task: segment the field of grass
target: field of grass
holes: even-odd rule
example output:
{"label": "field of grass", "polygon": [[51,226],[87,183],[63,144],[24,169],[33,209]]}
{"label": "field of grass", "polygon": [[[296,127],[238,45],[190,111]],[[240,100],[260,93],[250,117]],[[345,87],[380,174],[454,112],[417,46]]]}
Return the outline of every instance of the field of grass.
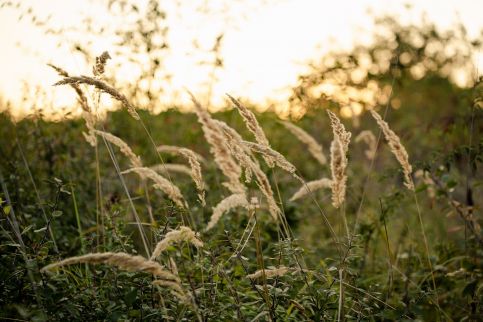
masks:
{"label": "field of grass", "polygon": [[[481,224],[483,138],[482,81],[477,78],[471,88],[461,88],[439,73],[446,59],[437,71],[428,70],[424,77],[412,77],[410,64],[399,63],[399,51],[411,52],[414,65],[431,59],[415,55],[421,51],[402,42],[385,72],[367,76],[365,85],[373,81],[389,91],[384,103],[374,104],[352,118],[344,117],[339,106],[322,95],[311,101],[308,90],[330,74],[353,72],[353,59],[341,59],[336,67],[303,77],[291,100],[307,109],[303,119],[282,120],[272,112],[257,114],[247,100],[227,97],[227,110],[212,114],[192,96],[192,114],[171,110],[156,116],[135,106],[134,98],[113,87],[114,81],[103,74],[107,56],[98,57],[92,76],[71,76],[57,67],[59,86],[70,86],[77,94],[83,113],[79,118],[53,122],[44,118],[41,105],[32,116],[15,122],[6,110],[0,116],[0,319],[19,321],[301,321],[480,321],[483,313],[483,239]],[[108,95],[120,103],[120,109],[99,118],[100,95]]]}
{"label": "field of grass", "polygon": [[[481,312],[482,240],[478,218],[481,175],[481,110],[470,106],[435,117],[415,117],[411,108],[380,110],[408,153],[414,190],[405,187],[403,169],[374,118],[366,112],[355,127],[349,118],[341,120],[351,136],[346,155],[331,142],[344,139],[334,137],[329,116],[323,109],[314,111],[297,123],[320,144],[326,163],[312,155],[309,150],[274,114],[257,115],[260,128],[249,117],[247,123],[257,135],[253,135],[236,109],[211,116],[202,110],[196,115],[172,111],[156,116],[140,111],[137,121],[125,111],[111,113],[94,124],[95,129],[120,137],[130,148],[121,149],[106,136],[91,129],[98,142],[92,147],[83,136],[89,132],[82,119],[53,123],[33,117],[13,124],[5,113],[1,119],[1,200],[2,206],[1,263],[1,317],[34,320],[59,320],[65,318],[83,320],[352,320],[476,320]],[[199,153],[205,204],[199,199],[200,191],[191,178],[191,164],[184,154],[155,151],[161,145],[185,147]],[[136,166],[150,167],[169,164],[185,165],[184,172],[156,167],[168,188],[153,185],[159,181],[124,171]],[[329,184],[296,200],[291,196],[308,182],[328,177]],[[347,188],[338,207],[334,207],[330,183],[347,176]],[[210,229],[206,229],[217,204],[234,194],[239,196],[221,206],[227,211]],[[46,269],[41,268],[73,256],[102,253],[101,258],[80,258],[71,265]],[[245,141],[259,143],[254,146],[234,138],[213,120],[220,120],[237,131]],[[371,145],[355,138],[364,130],[372,131],[375,140]],[[165,245],[155,258],[148,260],[160,240]],[[182,202],[169,193],[169,185],[177,186]],[[452,120],[443,131],[441,126],[449,116]],[[347,169],[340,168],[347,155]],[[270,145],[256,129],[262,129]],[[143,256],[133,259],[124,254]]]}

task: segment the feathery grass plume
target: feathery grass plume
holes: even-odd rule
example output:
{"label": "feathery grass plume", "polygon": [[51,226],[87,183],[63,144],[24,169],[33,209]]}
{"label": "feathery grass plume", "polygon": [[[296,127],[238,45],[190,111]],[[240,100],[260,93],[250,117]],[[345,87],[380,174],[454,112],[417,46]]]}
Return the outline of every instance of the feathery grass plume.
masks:
{"label": "feathery grass plume", "polygon": [[169,258],[169,262],[170,268],[173,273],[174,274],[178,276],[179,276],[178,268],[177,267],[176,263],[173,258],[173,257],[170,256]]}
{"label": "feathery grass plume", "polygon": [[233,157],[239,162],[241,167],[245,173],[245,182],[250,183],[252,179],[252,173],[250,169],[249,164],[245,162],[246,158],[254,157],[252,152],[246,145],[240,144],[243,140],[239,133],[224,122],[219,120],[213,119],[214,123],[221,128],[224,135],[229,143],[230,151]]}
{"label": "feathery grass plume", "polygon": [[60,267],[69,265],[82,263],[97,264],[106,264],[117,267],[124,270],[132,272],[147,272],[164,280],[167,280],[175,282],[179,282],[179,278],[170,272],[165,270],[161,265],[156,262],[148,260],[141,256],[135,256],[121,252],[116,253],[112,252],[106,252],[104,253],[92,253],[80,256],[72,257],[63,260],[46,266],[41,269],[42,272],[48,272]]}
{"label": "feathery grass plume", "polygon": [[256,279],[261,278],[264,274],[267,279],[285,275],[286,274],[291,271],[293,271],[293,269],[283,266],[279,266],[281,267],[270,269],[258,270],[254,273],[247,275],[246,277],[250,279]]}
{"label": "feathery grass plume", "polygon": [[[90,108],[89,107],[87,98],[78,84],[73,83],[69,85],[76,91],[78,101],[81,106],[82,109],[86,112],[91,112]],[[66,77],[70,77],[70,76],[67,71],[59,67],[52,64],[47,64],[47,65],[55,70],[59,75],[59,76]]]}
{"label": "feathery grass plume", "polygon": [[188,159],[188,163],[190,164],[191,172],[191,177],[195,184],[198,192],[198,198],[202,206],[206,206],[205,195],[205,184],[203,180],[201,165],[199,160],[194,152],[188,149],[182,149],[180,152],[184,157]]}
{"label": "feathery grass plume", "polygon": [[210,145],[210,152],[214,155],[215,162],[223,173],[230,181],[223,183],[232,193],[243,193],[246,191],[246,187],[240,183],[240,179],[242,172],[241,168],[231,155],[229,144],[223,131],[214,121],[208,112],[202,108],[200,104],[193,95],[194,94],[189,93],[194,104],[196,113],[199,121],[201,123],[205,138]]}
{"label": "feathery grass plume", "polygon": [[249,157],[249,161],[251,161],[250,168],[251,172],[255,175],[257,185],[264,196],[268,204],[268,208],[269,212],[274,220],[278,221],[280,216],[282,212],[278,206],[276,201],[274,197],[274,194],[269,181],[265,173],[261,170],[260,165]]}
{"label": "feathery grass plume", "polygon": [[108,85],[102,81],[98,79],[87,76],[71,76],[69,77],[64,77],[64,79],[54,84],[54,86],[64,85],[79,84],[85,84],[93,86],[102,92],[109,94],[110,96],[119,101],[126,107],[129,113],[134,119],[139,120],[140,118],[134,106],[132,106],[124,95],[120,93],[114,88]]}
{"label": "feathery grass plume", "polygon": [[327,111],[330,119],[334,137],[330,147],[331,163],[330,165],[332,177],[332,203],[335,208],[339,208],[345,199],[347,177],[345,172],[348,164],[347,156],[349,141],[350,143],[351,133],[345,130],[344,126],[336,115],[332,111]]}
{"label": "feathery grass plume", "polygon": [[158,165],[150,166],[150,169],[155,170],[153,171],[159,172],[165,174],[171,172],[175,172],[185,174],[191,176],[191,169],[187,166],[183,164],[156,164]]}
{"label": "feathery grass plume", "polygon": [[[202,156],[198,153],[190,149],[184,147],[165,145],[161,145],[156,148],[158,152],[160,152],[178,155],[178,154],[188,159],[191,157],[191,158],[197,159],[200,162],[205,162],[205,160],[203,156]],[[188,155],[190,155],[190,157],[187,156]]]}
{"label": "feathery grass plume", "polygon": [[279,167],[293,175],[297,179],[303,182],[303,180],[296,174],[297,168],[291,163],[281,154],[268,146],[252,142],[244,141],[242,143],[248,147],[255,152],[259,153],[271,159],[274,164]]}
{"label": "feathery grass plume", "polygon": [[[97,122],[97,118],[92,112],[89,106],[87,98],[82,90],[78,84],[69,84],[75,91],[77,95],[77,99],[82,109],[82,116],[86,123],[86,126],[88,129],[87,133],[82,131],[82,133],[88,143],[93,147],[97,145],[97,140],[96,136],[92,132],[93,129],[95,129],[95,125]],[[47,64],[52,68],[62,77],[69,77],[68,72],[61,68],[52,64]]]}
{"label": "feathery grass plume", "polygon": [[[216,122],[211,117],[201,106],[191,93],[192,99],[195,105],[198,118],[203,127],[205,137],[212,147],[218,143],[219,147],[223,146],[223,151],[216,151],[221,160],[218,162],[215,152],[215,160],[221,169],[220,163],[227,162],[235,167],[236,172],[231,173],[231,179],[228,187],[233,194],[241,193],[245,194],[246,187],[240,183],[239,179],[243,170],[238,163],[233,159],[234,156],[241,165],[247,170],[254,174],[256,178],[257,185],[267,201],[270,214],[277,221],[281,213],[281,211],[276,202],[268,179],[261,169],[257,161],[251,158],[247,152],[241,136],[227,125],[226,128],[230,128],[231,130],[222,129],[220,125],[220,121]],[[231,132],[231,136],[226,134]]]}
{"label": "feathery grass plume", "polygon": [[213,122],[218,126],[219,126],[229,143],[229,146],[231,150],[237,150],[241,149],[247,156],[254,157],[254,156],[251,149],[247,146],[243,144],[240,143],[244,142],[244,140],[240,134],[226,123],[223,121],[215,119],[213,119]]}
{"label": "feathery grass plume", "polygon": [[376,138],[373,133],[369,130],[364,130],[359,133],[355,140],[356,144],[357,143],[362,141],[368,145],[368,149],[364,151],[366,156],[369,160],[373,160],[375,158],[377,147],[377,142]]}
{"label": "feathery grass plume", "polygon": [[332,194],[332,203],[335,208],[339,208],[345,199],[347,177],[345,173],[345,170],[347,166],[347,158],[344,152],[343,144],[338,137],[335,137],[331,144],[330,150],[331,160],[331,168],[332,178],[331,182]]}
{"label": "feathery grass plume", "polygon": [[[223,133],[227,138],[230,142],[243,142],[244,140],[238,132],[223,121],[215,119],[213,119],[213,122],[218,126],[219,126]],[[246,152],[250,151],[250,149],[245,149]]]}
{"label": "feathery grass plume", "polygon": [[401,143],[399,138],[390,128],[387,122],[384,121],[378,113],[373,110],[369,110],[371,114],[381,129],[389,145],[391,151],[395,156],[402,168],[404,175],[404,185],[410,190],[414,190],[414,184],[411,175],[412,171],[412,167],[409,161],[409,157],[407,152],[405,148]]}
{"label": "feathery grass plume", "polygon": [[135,172],[143,179],[151,179],[155,183],[153,187],[162,191],[177,205],[181,208],[188,208],[188,207],[178,187],[162,176],[153,170],[149,168],[143,167],[133,167],[120,173],[125,174]]}
{"label": "feathery grass plume", "polygon": [[[196,186],[198,192],[198,196],[200,203],[201,201],[202,206],[206,206],[205,195],[205,186],[202,175],[202,171],[200,161],[204,163],[204,158],[197,153],[187,148],[172,146],[165,145],[157,147],[157,151],[161,152],[165,152],[179,154],[188,160],[191,169],[188,174],[190,175]],[[178,166],[179,170],[182,169]],[[172,171],[175,171],[174,167]]]}
{"label": "feathery grass plume", "polygon": [[327,178],[322,178],[322,179],[311,181],[304,184],[290,199],[290,201],[294,201],[303,197],[319,189],[326,188],[331,188],[332,186],[332,180],[331,180]]}
{"label": "feathery grass plume", "polygon": [[327,162],[326,156],[324,155],[322,146],[309,134],[301,128],[287,121],[283,121],[281,125],[284,125],[286,129],[290,131],[298,140],[307,145],[309,153],[322,165],[325,165]]}
{"label": "feathery grass plume", "polygon": [[257,160],[244,153],[244,149],[240,146],[244,145],[240,142],[237,144],[233,144],[233,146],[238,148],[234,150],[234,154],[238,161],[242,164],[245,169],[245,173],[249,173],[255,177],[255,181],[259,189],[264,196],[267,202],[269,212],[274,220],[278,221],[280,216],[282,212],[278,206],[276,201],[274,197],[274,194],[269,181],[266,175],[262,170]]}
{"label": "feathery grass plume", "polygon": [[[244,120],[246,126],[249,130],[255,137],[256,141],[257,142],[262,145],[270,148],[270,144],[263,130],[259,124],[253,112],[244,106],[237,100],[228,94],[226,94],[232,102]],[[263,155],[264,160],[270,168],[274,167],[275,163],[271,156],[267,155]]]}
{"label": "feathery grass plume", "polygon": [[189,242],[198,248],[203,246],[203,242],[197,238],[197,234],[188,227],[182,226],[177,230],[173,230],[167,233],[164,239],[159,242],[156,246],[151,256],[151,260],[155,260],[158,256],[172,244],[176,242],[184,241]]}
{"label": "feathery grass plume", "polygon": [[187,295],[179,283],[163,280],[156,280],[152,282],[153,285],[158,286],[165,286],[170,288],[171,290],[171,294],[176,297],[182,302],[188,304],[190,304],[191,300],[191,296]]}
{"label": "feathery grass plume", "polygon": [[331,123],[331,126],[333,130],[334,136],[335,138],[335,136],[339,137],[340,140],[342,144],[344,151],[344,153],[347,153],[349,144],[350,143],[351,133],[347,131],[346,130],[344,126],[336,115],[336,114],[331,111],[327,110]]}
{"label": "feathery grass plume", "polygon": [[97,122],[97,118],[94,113],[83,111],[82,116],[86,123],[87,131],[88,132],[82,132],[83,135],[87,142],[94,148],[97,144],[97,138],[95,132],[95,125]]}
{"label": "feathery grass plume", "polygon": [[282,212],[275,201],[273,192],[268,179],[263,171],[261,170],[260,165],[252,153],[251,149],[242,142],[245,142],[241,136],[232,128],[222,121],[214,120],[217,125],[222,128],[229,143],[230,150],[232,154],[239,163],[242,168],[244,169],[247,183],[251,181],[251,178],[254,174],[257,185],[267,201],[269,211],[272,217],[277,220]]}
{"label": "feathery grass plume", "polygon": [[100,56],[96,57],[96,61],[94,66],[93,67],[93,73],[95,77],[100,78],[104,74],[105,70],[105,66],[107,62],[108,59],[111,59],[111,57],[107,51],[104,51]]}
{"label": "feathery grass plume", "polygon": [[90,129],[92,132],[100,136],[101,136],[109,142],[115,145],[120,149],[121,153],[125,155],[130,161],[131,165],[133,168],[137,168],[142,167],[142,163],[141,158],[134,153],[131,149],[128,144],[118,137],[110,133],[97,130],[93,129]]}
{"label": "feathery grass plume", "polygon": [[223,214],[234,208],[239,207],[243,207],[250,210],[251,205],[248,201],[245,194],[232,194],[224,199],[220,202],[213,208],[213,212],[209,222],[204,231],[207,231],[213,228],[221,218]]}

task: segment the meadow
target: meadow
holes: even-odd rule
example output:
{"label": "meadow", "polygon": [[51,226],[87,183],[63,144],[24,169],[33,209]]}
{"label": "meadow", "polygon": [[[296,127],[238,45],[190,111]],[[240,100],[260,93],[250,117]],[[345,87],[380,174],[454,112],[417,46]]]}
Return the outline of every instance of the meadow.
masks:
{"label": "meadow", "polygon": [[[307,94],[319,78],[316,73],[301,78],[300,87],[294,89],[293,104],[304,104],[305,114],[301,119],[281,119],[273,112],[257,113],[247,98],[226,96],[227,110],[213,114],[190,93],[192,113],[171,110],[157,115],[136,107],[135,100],[105,76],[110,67],[108,53],[97,56],[91,70],[82,75],[72,75],[60,66],[52,66],[59,79],[55,86],[67,86],[77,93],[82,117],[55,122],[45,119],[41,105],[31,117],[14,121],[6,110],[0,116],[0,207],[2,211],[0,221],[0,318],[6,320],[56,321],[60,320],[165,321],[384,321],[397,320],[444,321],[479,321],[482,313],[482,253],[481,214],[483,141],[481,135],[482,100],[483,86],[477,77],[469,88],[457,86],[442,72],[446,59],[435,69],[428,68],[423,77],[416,77],[409,71],[422,60],[440,64],[439,58],[417,50],[399,38],[386,70],[368,75],[364,85],[374,81],[391,86],[384,99],[351,118],[340,114],[340,106],[323,95],[314,100]],[[326,77],[332,73],[349,73],[360,64],[344,56],[331,68],[320,72]],[[119,102],[119,109],[100,118],[101,94]],[[411,53],[410,62],[405,63],[400,51]]]}

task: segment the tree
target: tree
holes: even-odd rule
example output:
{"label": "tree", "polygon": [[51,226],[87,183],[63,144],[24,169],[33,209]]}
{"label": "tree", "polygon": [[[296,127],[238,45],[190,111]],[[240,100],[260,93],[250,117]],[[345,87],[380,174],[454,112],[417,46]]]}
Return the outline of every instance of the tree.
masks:
{"label": "tree", "polygon": [[[450,108],[455,99],[447,95],[451,94],[460,95],[464,88],[472,87],[477,78],[474,74],[473,57],[483,46],[480,40],[470,41],[464,28],[460,25],[449,31],[440,31],[432,24],[424,21],[422,26],[403,25],[391,17],[376,20],[377,31],[372,45],[359,45],[349,52],[335,52],[323,57],[320,61],[310,63],[311,72],[299,77],[298,85],[294,88],[290,101],[295,114],[302,115],[313,108],[324,107],[339,109],[344,116],[358,115],[365,109],[388,104],[393,108],[419,105],[421,109],[426,104],[439,104],[442,100],[431,101],[433,96],[442,95],[447,103],[433,111]],[[422,91],[427,94],[423,103],[419,95]]]}

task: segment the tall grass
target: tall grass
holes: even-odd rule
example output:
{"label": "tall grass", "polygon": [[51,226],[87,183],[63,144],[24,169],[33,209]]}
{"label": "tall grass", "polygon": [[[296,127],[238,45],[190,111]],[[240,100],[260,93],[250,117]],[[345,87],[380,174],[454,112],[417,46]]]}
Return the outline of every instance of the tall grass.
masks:
{"label": "tall grass", "polygon": [[[448,307],[441,306],[437,280],[442,277],[433,264],[434,250],[429,245],[416,183],[412,178],[413,166],[402,140],[376,111],[370,112],[402,170],[402,183],[399,174],[382,189],[397,191],[395,198],[406,198],[408,207],[416,210],[414,215],[407,213],[407,221],[417,220],[423,235],[424,252],[429,270],[421,264],[418,283],[412,271],[416,263],[402,263],[413,260],[412,251],[418,248],[417,240],[408,241],[410,252],[399,250],[403,242],[395,242],[394,232],[402,241],[408,235],[386,216],[395,205],[381,193],[371,194],[365,182],[356,181],[354,170],[358,163],[370,162],[369,172],[377,162],[379,141],[369,129],[363,129],[350,147],[351,134],[336,113],[328,110],[325,122],[331,126],[330,161],[328,166],[322,143],[300,127],[288,122],[282,122],[285,129],[283,139],[288,141],[291,133],[305,146],[294,146],[295,153],[285,155],[273,147],[282,144],[273,144],[255,114],[233,97],[229,97],[247,130],[239,129],[211,115],[190,93],[205,142],[212,157],[166,142],[156,142],[152,133],[127,97],[108,84],[102,77],[109,53],[97,57],[92,76],[73,76],[59,67],[52,66],[62,78],[55,86],[67,85],[74,89],[84,113],[85,127],[84,139],[94,147],[97,208],[96,232],[97,248],[106,252],[91,251],[86,236],[78,191],[70,185],[77,232],[83,254],[62,259],[68,252],[61,250],[60,257],[49,257],[41,273],[51,272],[61,267],[82,263],[117,267],[120,283],[138,283],[143,290],[141,306],[156,318],[197,319],[201,321],[236,318],[243,320],[282,320],[410,319],[415,316],[408,306],[415,305],[408,299],[411,286],[433,313],[448,317]],[[156,157],[133,152],[142,150],[129,144],[129,136],[110,134],[108,124],[96,117],[101,93],[109,95],[122,103],[137,124],[144,129],[147,144]],[[129,222],[121,203],[105,204],[107,194],[115,195],[107,185],[117,186],[127,199],[128,208],[134,217],[143,251],[134,236],[124,236],[120,224]],[[318,245],[313,252],[301,246],[308,237],[300,234],[293,217],[299,208],[316,233]],[[75,271],[65,268],[62,275],[41,276],[42,282],[60,285],[82,284]],[[382,265],[373,258],[371,269],[365,264],[369,245],[377,236],[381,237],[383,252],[374,245],[373,256],[387,253]],[[8,218],[15,239],[23,250],[25,245],[13,207]],[[105,164],[98,143],[102,139],[115,169],[115,176],[101,166]],[[306,174],[294,164],[314,162],[318,178],[306,179]],[[101,276],[99,271],[109,269],[104,266],[92,272],[92,278],[102,287],[111,280],[107,273]],[[57,251],[56,240],[45,209],[41,209],[53,247]],[[377,273],[377,284],[361,281],[361,277],[370,269]],[[41,198],[25,156],[21,154],[39,203]],[[165,162],[160,153],[182,158],[189,165]],[[191,178],[190,185],[184,184],[182,176],[170,178],[169,172],[188,174]],[[374,208],[364,207],[365,198],[380,206],[380,215],[374,214]],[[423,184],[436,186],[438,182],[427,177],[421,169]],[[149,272],[155,279],[145,288],[145,277],[138,272]],[[0,177],[8,206],[12,207],[3,177]],[[88,88],[82,86],[92,86],[95,90],[93,102],[89,102]],[[131,172],[140,175],[141,185],[130,177]],[[477,223],[473,218],[472,233],[478,236]],[[244,137],[247,131],[254,137],[254,142]],[[431,276],[432,291],[425,285]],[[380,286],[385,283],[383,276],[388,276],[387,286]],[[327,229],[315,224],[323,221]],[[191,203],[194,194],[199,202]],[[36,285],[35,276],[31,276],[32,284]],[[364,154],[366,159],[355,159]],[[123,157],[117,157],[118,148]]]}

